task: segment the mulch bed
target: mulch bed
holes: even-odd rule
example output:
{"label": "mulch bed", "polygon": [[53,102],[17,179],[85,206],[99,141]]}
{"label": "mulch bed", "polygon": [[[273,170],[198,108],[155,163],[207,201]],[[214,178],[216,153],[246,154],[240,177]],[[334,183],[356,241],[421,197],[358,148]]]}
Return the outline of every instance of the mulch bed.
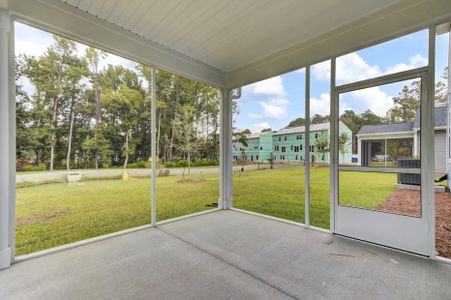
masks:
{"label": "mulch bed", "polygon": [[[451,194],[446,192],[436,192],[435,195],[436,223],[436,249],[439,256],[451,258]],[[421,213],[420,202],[420,190],[410,190],[397,188],[392,193],[388,199],[377,208],[377,210],[387,212],[419,217]]]}

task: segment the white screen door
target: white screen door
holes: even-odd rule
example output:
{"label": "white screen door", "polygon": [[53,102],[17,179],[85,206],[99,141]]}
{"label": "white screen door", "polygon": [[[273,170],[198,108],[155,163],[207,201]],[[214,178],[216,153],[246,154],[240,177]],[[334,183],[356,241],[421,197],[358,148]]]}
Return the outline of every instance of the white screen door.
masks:
{"label": "white screen door", "polygon": [[428,207],[427,190],[433,186],[428,182],[424,171],[428,168],[425,153],[421,153],[425,140],[425,134],[431,130],[432,110],[426,100],[427,71],[421,69],[414,71],[400,73],[395,76],[386,76],[376,79],[336,87],[333,105],[333,115],[335,119],[333,125],[335,134],[333,152],[334,162],[334,233],[378,244],[424,255],[430,255],[430,246],[428,240]]}

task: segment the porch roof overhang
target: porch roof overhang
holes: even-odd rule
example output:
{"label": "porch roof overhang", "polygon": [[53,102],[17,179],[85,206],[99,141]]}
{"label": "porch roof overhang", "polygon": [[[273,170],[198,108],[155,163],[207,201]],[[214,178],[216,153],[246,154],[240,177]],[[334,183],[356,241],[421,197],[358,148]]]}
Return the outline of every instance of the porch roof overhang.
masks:
{"label": "porch roof overhang", "polygon": [[361,134],[357,134],[356,137],[361,140],[378,140],[391,139],[395,139],[414,138],[414,131],[407,131],[403,132],[399,132],[381,133]]}
{"label": "porch roof overhang", "polygon": [[18,20],[143,63],[148,64],[219,87],[235,88],[316,63],[379,42],[447,20],[451,17],[450,0],[389,0],[373,1],[369,0],[323,1],[287,1],[282,4],[278,2],[254,0],[232,2],[227,0],[198,0],[191,2],[181,0],[161,1],[131,0],[127,1],[87,0],[0,0],[0,7],[8,8]]}

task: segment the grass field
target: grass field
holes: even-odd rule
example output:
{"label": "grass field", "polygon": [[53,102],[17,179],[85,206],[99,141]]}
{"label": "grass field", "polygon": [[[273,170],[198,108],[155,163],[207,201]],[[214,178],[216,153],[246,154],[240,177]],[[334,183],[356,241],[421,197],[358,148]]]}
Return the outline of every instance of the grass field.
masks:
{"label": "grass field", "polygon": [[[60,183],[17,188],[17,215],[16,252],[20,255],[112,232],[150,223],[150,202],[151,180],[147,178],[124,181],[115,179],[86,181],[81,183]],[[233,199],[235,207],[304,223],[304,169],[281,169],[250,171],[234,175],[234,188]],[[215,175],[207,175],[202,177],[196,176],[184,181],[180,176],[157,177],[157,217],[159,221],[210,209],[213,202],[217,202],[219,191],[219,177]],[[345,198],[353,202],[346,203],[366,207],[375,207],[384,201],[394,187],[395,182],[390,174],[345,172],[340,191]],[[313,167],[311,173],[311,225],[329,228],[329,168]],[[378,189],[368,189],[368,181]]]}

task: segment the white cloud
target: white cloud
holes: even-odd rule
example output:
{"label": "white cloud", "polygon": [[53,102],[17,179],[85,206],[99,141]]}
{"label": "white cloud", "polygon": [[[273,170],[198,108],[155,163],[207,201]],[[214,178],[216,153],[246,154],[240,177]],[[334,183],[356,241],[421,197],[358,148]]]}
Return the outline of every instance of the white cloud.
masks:
{"label": "white cloud", "polygon": [[256,119],[284,119],[287,115],[287,109],[289,102],[285,97],[286,95],[281,76],[277,76],[243,87],[242,97],[239,101],[245,102],[245,101],[258,103],[257,110],[259,107],[259,112],[254,112],[248,113],[249,118]]}
{"label": "white cloud", "polygon": [[263,117],[261,114],[249,113],[248,116],[249,118],[254,119],[259,119]]}
{"label": "white cloud", "polygon": [[[337,58],[336,70],[337,82],[341,83],[346,82],[351,82],[403,71],[427,65],[428,59],[419,54],[417,54],[409,58],[409,63],[401,63],[388,67],[383,70],[377,65],[371,65],[364,61],[356,52]],[[351,106],[363,107],[370,110],[374,113],[380,116],[385,117],[388,110],[393,107],[393,96],[386,93],[379,87],[373,87],[371,88],[355,91],[350,93],[345,96],[348,102],[355,103]],[[319,98],[311,98],[311,114],[328,114],[330,110],[330,99],[329,94],[321,94]],[[329,80],[330,76],[330,61],[326,61],[312,67],[312,74],[316,80]],[[340,113],[347,109],[351,109],[342,97],[340,104]]]}
{"label": "white cloud", "polygon": [[[363,107],[365,110],[370,109],[374,113],[382,117],[385,117],[388,110],[393,107],[393,103],[392,96],[383,91],[378,87],[369,88],[355,91],[345,95],[346,98],[341,98],[340,101],[339,113],[342,114],[346,110],[355,110],[355,105],[350,106],[347,102],[358,103],[358,107]],[[326,93],[322,93],[319,98],[311,98],[310,106],[311,108],[311,116],[318,114],[322,115],[322,116],[330,114],[330,94]]]}
{"label": "white cloud", "polygon": [[267,94],[271,95],[284,96],[285,94],[284,87],[282,83],[282,80],[281,76],[278,76],[257,82],[251,85],[252,87],[253,93],[260,94]]}
{"label": "white cloud", "polygon": [[[338,83],[344,83],[357,81],[372,78],[386,74],[390,74],[416,68],[427,65],[427,59],[419,54],[417,54],[409,58],[409,64],[401,63],[388,67],[382,71],[378,65],[370,65],[361,57],[355,52],[348,54],[337,58],[336,63],[336,79]],[[330,79],[330,61],[326,61],[312,66],[312,74],[316,80],[326,81]]]}
{"label": "white cloud", "polygon": [[412,57],[409,58],[409,64],[401,63],[391,66],[387,68],[385,73],[388,74],[399,72],[416,68],[424,66],[428,64],[428,59],[424,57],[419,54],[417,54]]}
{"label": "white cloud", "polygon": [[364,89],[352,92],[351,94],[354,99],[359,101],[363,107],[371,110],[375,114],[380,116],[385,117],[388,110],[393,107],[393,97],[389,95],[378,87],[373,87]]}
{"label": "white cloud", "polygon": [[48,45],[45,43],[37,43],[36,41],[28,40],[17,39],[16,38],[14,48],[15,46],[15,55],[17,56],[20,54],[26,54],[30,56],[38,56],[44,53],[47,49]]}
{"label": "white cloud", "polygon": [[[354,52],[343,56],[336,59],[336,70],[337,82],[347,82],[360,80],[377,76],[382,74],[382,73],[378,65],[370,65],[363,60],[356,52]],[[312,66],[312,74],[316,80],[329,80],[331,75],[330,76],[330,72],[331,65],[330,61],[326,61]]]}
{"label": "white cloud", "polygon": [[262,123],[253,124],[252,127],[260,130],[262,129],[271,128],[270,124],[267,122],[260,122]]}
{"label": "white cloud", "polygon": [[284,99],[275,99],[269,103],[265,102],[260,102],[260,104],[263,108],[263,117],[273,119],[280,119],[284,118],[287,114],[287,109],[288,101]]}
{"label": "white cloud", "polygon": [[311,117],[316,114],[325,115],[329,115],[330,111],[330,94],[326,93],[322,93],[319,98],[311,98],[310,103],[310,113]]}

